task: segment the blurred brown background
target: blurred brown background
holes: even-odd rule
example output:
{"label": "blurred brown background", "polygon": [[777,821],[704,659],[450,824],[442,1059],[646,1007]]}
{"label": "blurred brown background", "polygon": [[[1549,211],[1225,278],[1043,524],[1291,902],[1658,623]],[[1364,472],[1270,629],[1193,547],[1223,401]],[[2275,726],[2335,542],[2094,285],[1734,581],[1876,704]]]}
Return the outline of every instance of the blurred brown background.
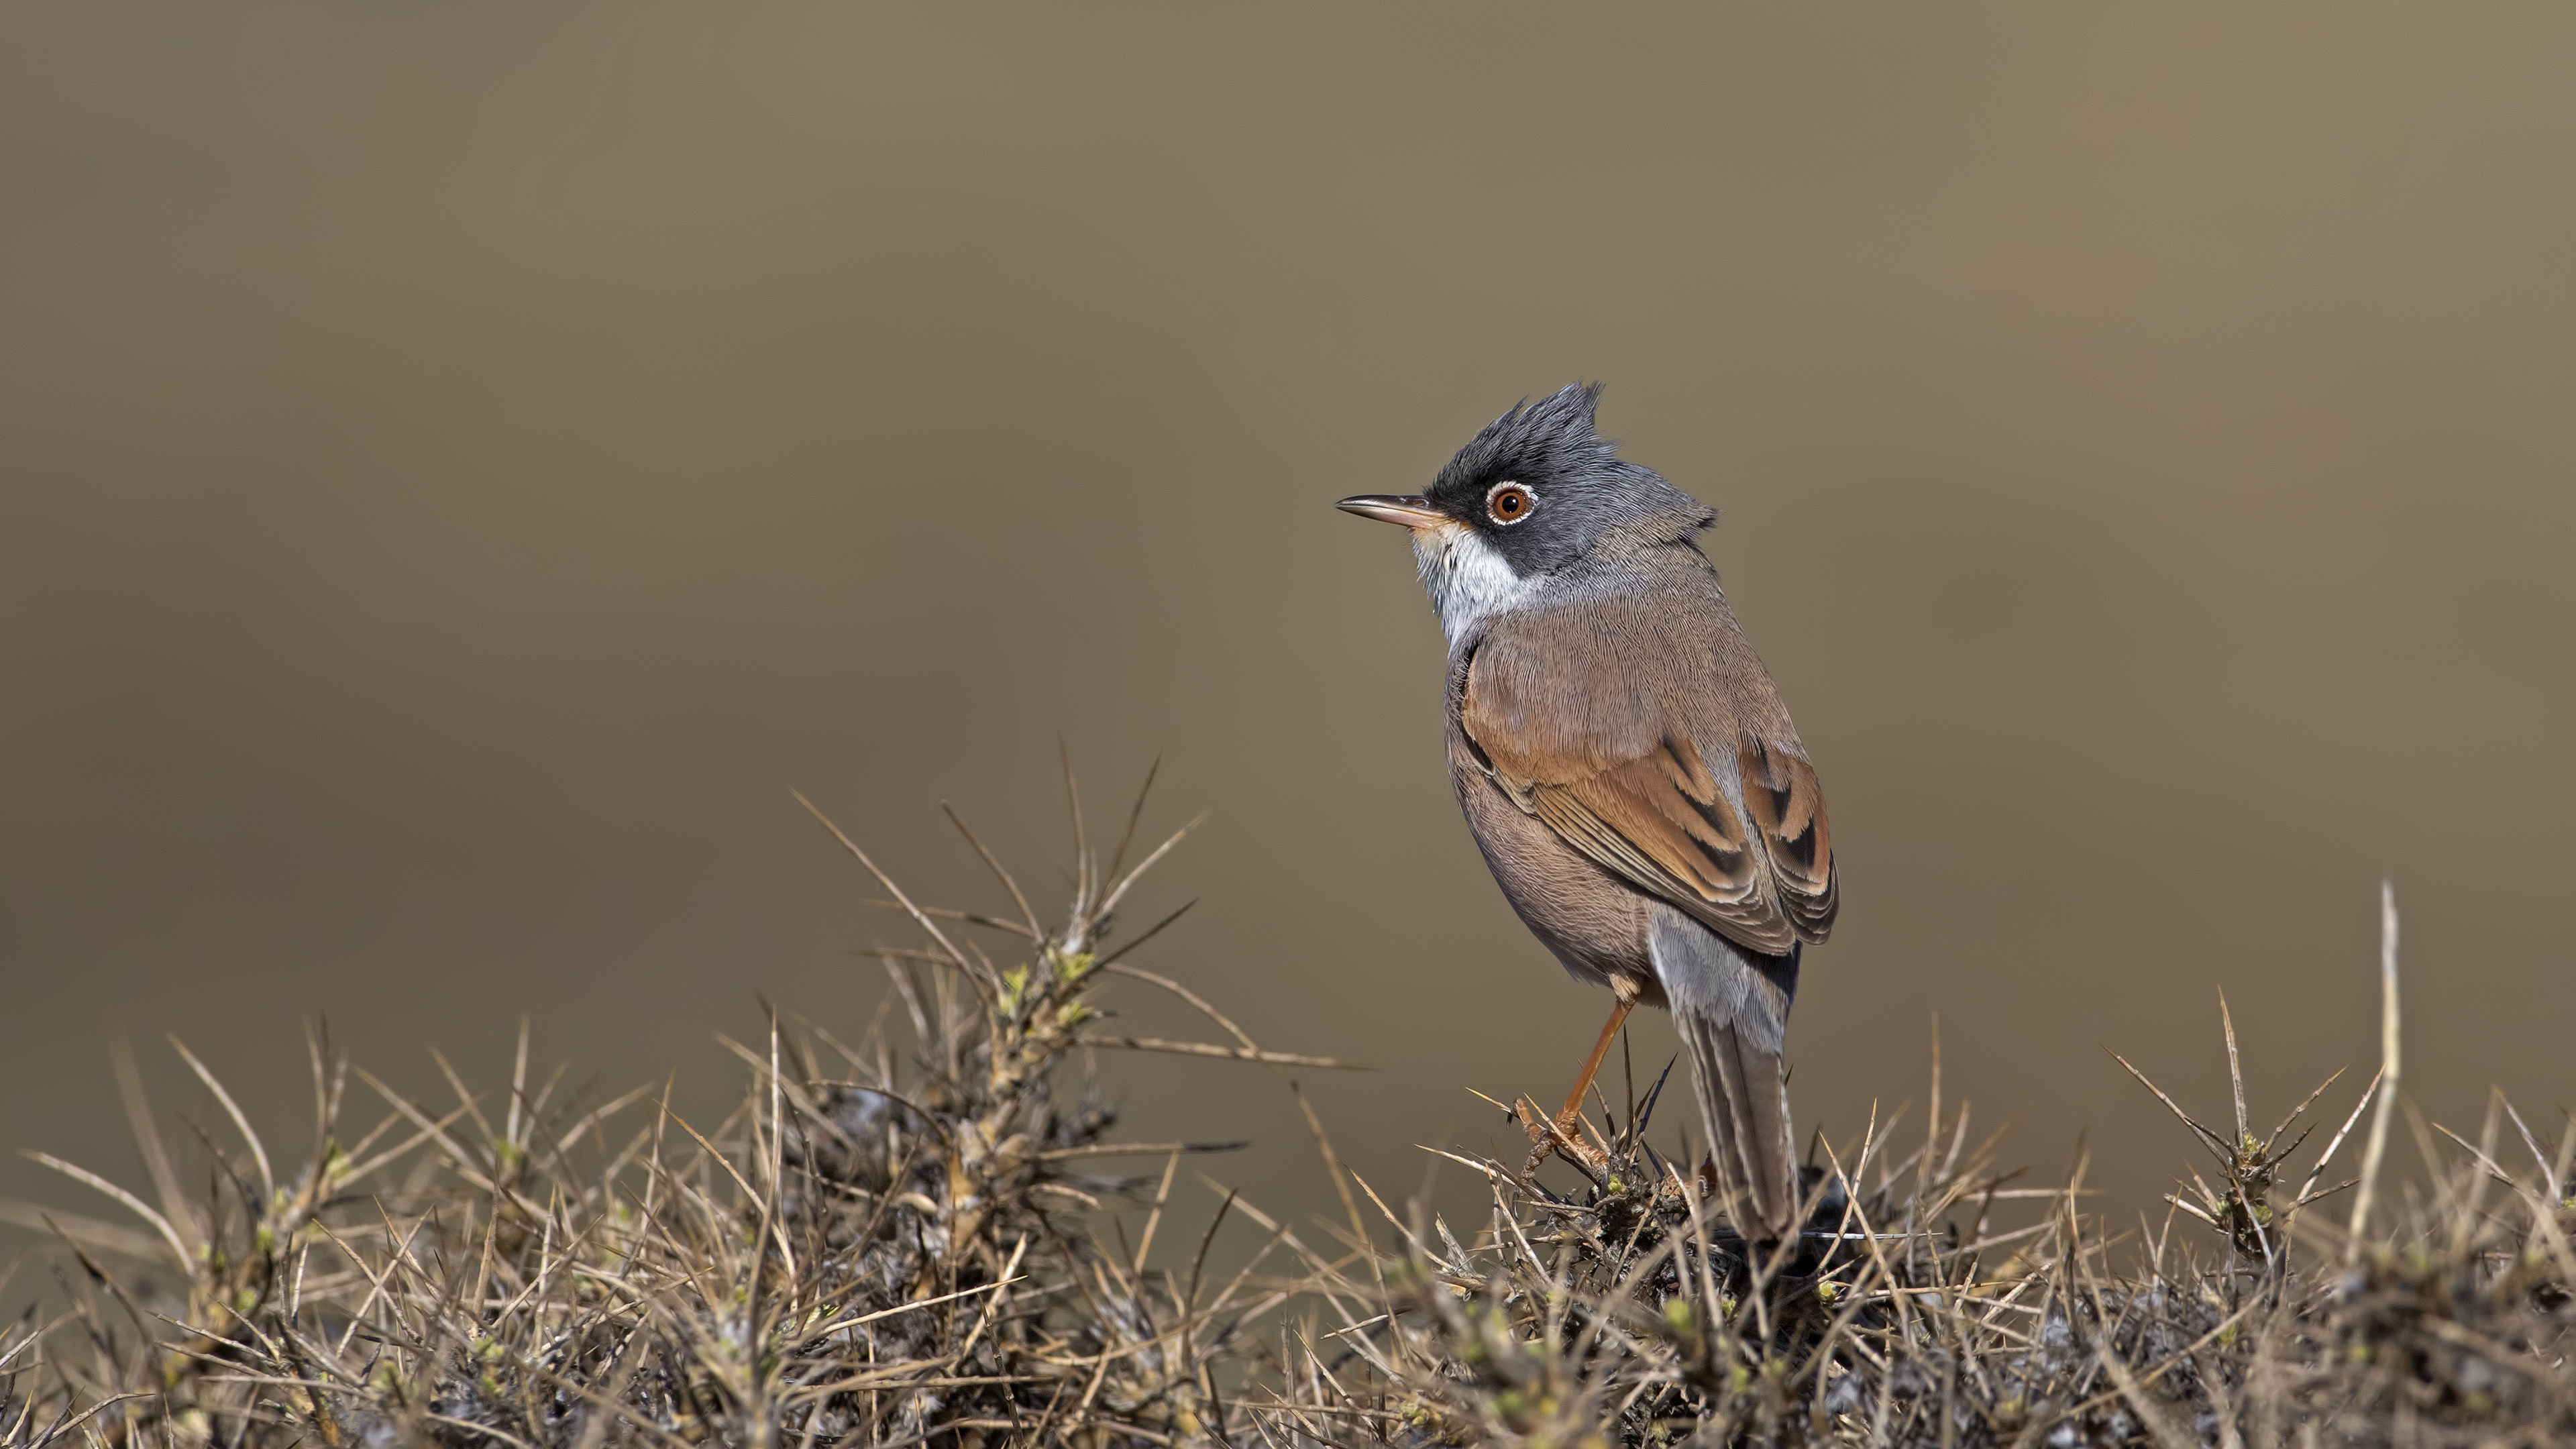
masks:
{"label": "blurred brown background", "polygon": [[[1546,8],[238,7],[55,5],[0,16],[0,1144],[60,1151],[141,1186],[103,1046],[121,1022],[165,1103],[210,1121],[158,1038],[175,1029],[287,1140],[306,1119],[299,1019],[316,1013],[391,1082],[437,1094],[433,1043],[496,1088],[523,1012],[539,1059],[614,1090],[676,1070],[685,1109],[720,1113],[742,1078],[709,1031],[759,1032],[758,994],[850,1033],[884,990],[853,946],[910,934],[786,792],[806,789],[926,899],[1001,904],[935,806],[952,799],[1051,900],[1066,852],[1054,751],[1062,731],[1104,816],[1163,751],[1152,829],[1215,811],[1130,917],[1204,903],[1136,960],[1190,979],[1270,1044],[1381,1064],[1309,1082],[1346,1155],[1382,1187],[1419,1182],[1423,1144],[1503,1140],[1467,1090],[1561,1092],[1606,1003],[1569,983],[1511,919],[1457,820],[1438,753],[1440,642],[1400,537],[1329,508],[1345,492],[1407,490],[1516,397],[1606,378],[1605,432],[1723,513],[1708,545],[1823,770],[1847,877],[1840,930],[1811,964],[1793,1033],[1799,1117],[1843,1135],[1924,1088],[1930,1015],[1940,1012],[1949,1083],[2048,1180],[2088,1126],[2112,1207],[2149,1206],[2190,1145],[2103,1051],[2123,1050],[2208,1114],[2225,1112],[2215,989],[2227,988],[2266,1119],[2334,1067],[2375,1057],[2375,891],[2387,873],[2405,910],[2410,1064],[2429,1115],[2467,1128],[2494,1082],[2544,1117],[2568,1097],[2576,991],[2561,917],[2574,840],[2576,437],[2576,12],[2561,6]],[[1260,1067],[1107,1060],[1135,1137],[1255,1137],[1211,1171],[1291,1210],[1330,1201],[1283,1083]],[[0,1194],[116,1213],[13,1156]],[[1133,995],[1131,1025],[1195,1029]]]}

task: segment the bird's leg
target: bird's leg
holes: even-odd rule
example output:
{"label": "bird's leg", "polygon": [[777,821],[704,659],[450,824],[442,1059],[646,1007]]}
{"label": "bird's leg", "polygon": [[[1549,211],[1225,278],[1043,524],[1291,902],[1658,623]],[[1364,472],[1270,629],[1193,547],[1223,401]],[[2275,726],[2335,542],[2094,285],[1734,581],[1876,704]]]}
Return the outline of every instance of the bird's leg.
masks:
{"label": "bird's leg", "polygon": [[1623,979],[1613,988],[1617,993],[1617,1001],[1564,1106],[1555,1119],[1559,1133],[1571,1140],[1579,1122],[1582,1099],[1592,1084],[1609,1049],[1636,1003],[1638,990]]}
{"label": "bird's leg", "polygon": [[1521,1175],[1525,1180],[1558,1140],[1582,1153],[1581,1140],[1577,1135],[1582,1099],[1593,1082],[1608,1051],[1642,992],[1638,985],[1623,976],[1612,981],[1616,1004],[1564,1105],[1552,1124],[1525,1123],[1533,1138],[1532,1156]]}

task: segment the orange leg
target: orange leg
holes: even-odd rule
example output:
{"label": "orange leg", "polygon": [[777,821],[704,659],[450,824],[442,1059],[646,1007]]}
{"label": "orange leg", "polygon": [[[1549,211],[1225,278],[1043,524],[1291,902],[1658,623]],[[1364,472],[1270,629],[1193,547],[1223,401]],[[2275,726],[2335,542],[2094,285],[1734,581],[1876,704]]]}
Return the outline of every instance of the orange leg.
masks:
{"label": "orange leg", "polygon": [[[1560,1141],[1580,1156],[1585,1152],[1578,1134],[1582,1099],[1593,1083],[1609,1048],[1618,1035],[1640,994],[1635,985],[1621,980],[1613,984],[1617,1002],[1564,1105],[1552,1124],[1545,1125],[1525,1117],[1523,1125],[1530,1132],[1533,1144],[1531,1154],[1520,1175],[1525,1180],[1535,1171],[1555,1143]],[[1523,1110],[1534,1118],[1535,1109],[1525,1102]]]}
{"label": "orange leg", "polygon": [[1583,1067],[1574,1086],[1556,1120],[1559,1133],[1571,1140],[1580,1117],[1582,1099],[1592,1084],[1610,1047],[1636,1003],[1634,995],[1621,995]]}

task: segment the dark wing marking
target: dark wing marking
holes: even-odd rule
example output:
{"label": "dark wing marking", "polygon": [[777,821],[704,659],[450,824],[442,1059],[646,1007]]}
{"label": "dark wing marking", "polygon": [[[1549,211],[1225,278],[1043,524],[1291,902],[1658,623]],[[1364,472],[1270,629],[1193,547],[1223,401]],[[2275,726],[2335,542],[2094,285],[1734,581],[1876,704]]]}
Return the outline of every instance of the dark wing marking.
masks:
{"label": "dark wing marking", "polygon": [[1801,942],[1822,943],[1829,933],[1838,905],[1838,887],[1832,856],[1830,828],[1820,787],[1811,764],[1788,748],[1756,739],[1737,746],[1744,802],[1764,845],[1777,898]]}

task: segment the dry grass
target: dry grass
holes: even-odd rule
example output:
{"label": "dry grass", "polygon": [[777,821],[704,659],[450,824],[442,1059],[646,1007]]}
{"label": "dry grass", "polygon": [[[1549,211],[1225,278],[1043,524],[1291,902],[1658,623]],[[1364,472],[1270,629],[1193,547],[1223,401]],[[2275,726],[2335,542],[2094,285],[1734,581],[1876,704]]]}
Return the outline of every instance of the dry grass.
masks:
{"label": "dry grass", "polygon": [[[1074,1066],[1104,1046],[1328,1069],[1330,1060],[1269,1051],[1185,986],[1128,966],[1106,942],[1127,889],[1179,836],[1126,867],[1142,797],[1104,871],[1077,821],[1074,900],[1052,929],[972,833],[1015,910],[995,918],[916,907],[836,827],[832,832],[921,931],[919,947],[881,953],[892,991],[856,1046],[790,1022],[739,1045],[749,1084],[732,1116],[701,1130],[643,1089],[600,1105],[562,1103],[520,1063],[505,1094],[455,1084],[455,1106],[408,1101],[312,1038],[315,1124],[300,1167],[281,1164],[205,1067],[179,1049],[231,1120],[238,1146],[198,1139],[213,1194],[191,1198],[121,1056],[149,1195],[57,1162],[144,1226],[10,1208],[54,1233],[67,1307],[0,1330],[0,1445],[211,1449],[410,1444],[558,1449],[616,1446],[1630,1444],[2536,1444],[2576,1442],[2570,1126],[2549,1148],[2500,1100],[2472,1144],[2397,1110],[2394,1051],[2291,1194],[2282,1190],[2315,1096],[2267,1139],[2251,1134],[2240,1084],[2232,1134],[2184,1120],[2214,1158],[2160,1227],[2120,1239],[2083,1212],[2083,1160],[2061,1185],[2022,1187],[1941,1103],[1937,1056],[1926,1128],[1886,1125],[1812,1154],[1809,1231],[1776,1251],[1749,1252],[1696,1175],[1649,1145],[1661,1082],[1556,1145],[1566,1192],[1477,1160],[1492,1206],[1464,1235],[1419,1205],[1399,1210],[1324,1150],[1344,1214],[1294,1227],[1232,1197],[1184,1222],[1173,1191],[1194,1144],[1116,1142],[1112,1113]],[[1092,1000],[1112,980],[1174,992],[1209,1019],[1209,1042],[1106,1037]],[[2393,1190],[2377,1159],[2402,1114],[2424,1165],[2419,1185]],[[1238,1215],[1267,1235],[1249,1263],[1214,1272],[1208,1245]],[[2360,1151],[2361,1204],[2336,1224],[2325,1178]],[[1194,1243],[1186,1270],[1147,1267],[1155,1243]],[[353,1136],[354,1097],[382,1103]],[[2376,1100],[2365,1150],[2345,1142]],[[1009,945],[998,966],[969,932]]]}

